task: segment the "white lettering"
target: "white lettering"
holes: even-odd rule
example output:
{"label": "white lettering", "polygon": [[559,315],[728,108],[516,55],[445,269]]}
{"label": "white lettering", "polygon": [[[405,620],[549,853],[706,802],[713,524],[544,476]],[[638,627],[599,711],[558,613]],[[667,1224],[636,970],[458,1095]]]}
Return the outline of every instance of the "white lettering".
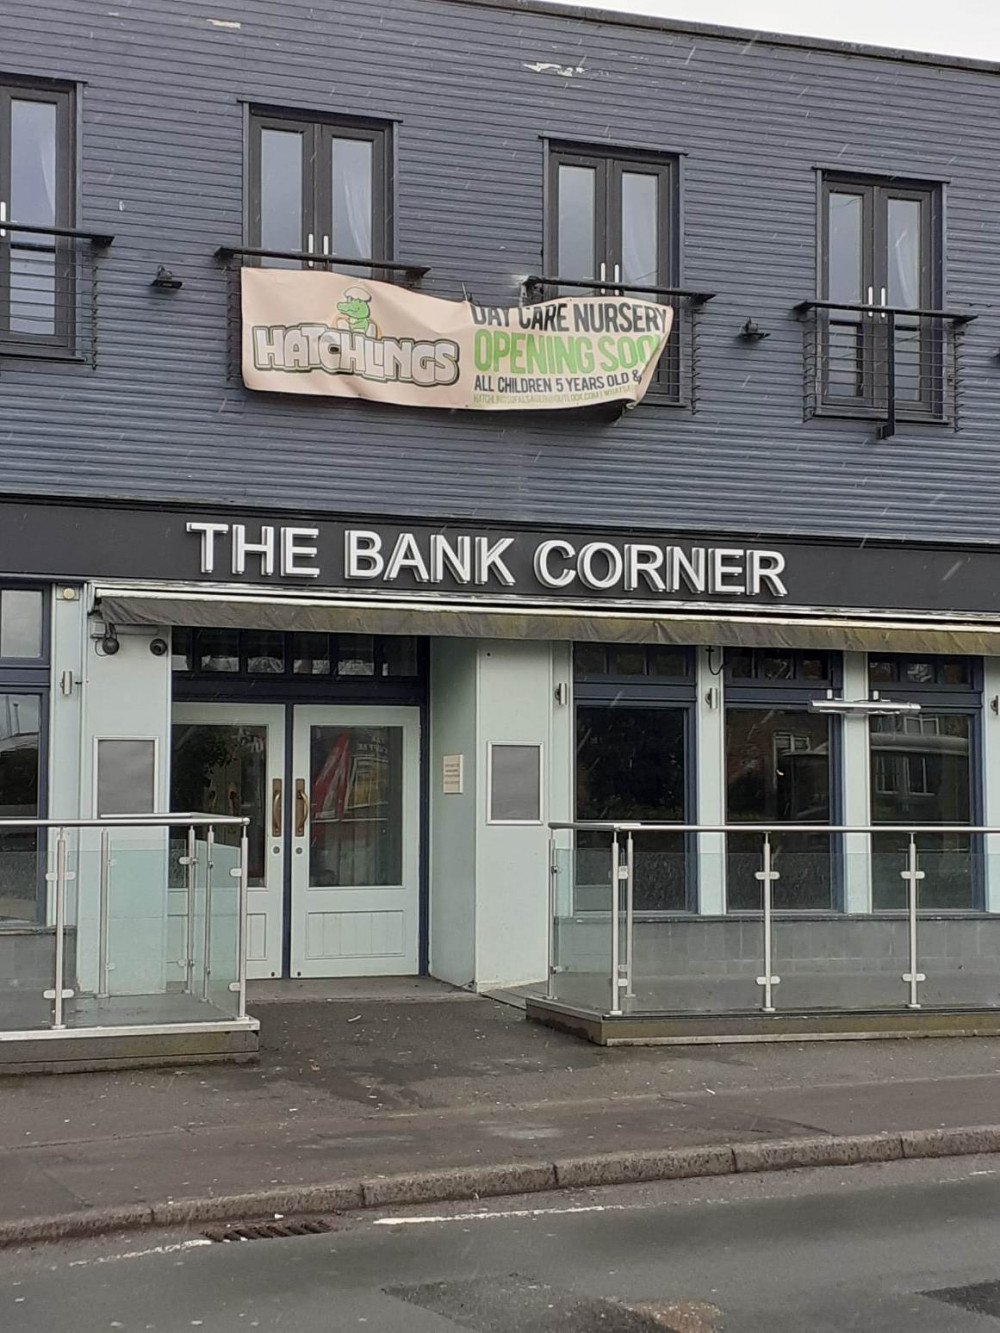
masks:
{"label": "white lettering", "polygon": [[274,574],[275,560],[275,529],[271,526],[261,526],[261,539],[258,543],[247,542],[246,537],[246,527],[241,524],[234,524],[232,528],[232,571],[234,575],[241,575],[245,573],[247,554],[258,554],[260,558],[260,572],[262,577],[268,577]]}
{"label": "white lettering", "polygon": [[253,330],[254,350],[254,361],[257,369],[284,369],[284,327],[278,326],[271,327],[255,326]]}
{"label": "white lettering", "polygon": [[706,592],[706,551],[704,547],[693,547],[688,557],[680,547],[668,547],[668,587],[671,592],[680,592],[681,580],[687,583],[690,591],[703,594]]}
{"label": "white lettering", "polygon": [[758,595],[761,590],[761,585],[766,582],[775,596],[784,597],[788,596],[786,586],[779,576],[784,571],[786,563],[783,555],[776,551],[760,551],[750,550],[748,554],[748,568],[747,591],[750,595]]}
{"label": "white lettering", "polygon": [[493,574],[504,586],[514,586],[515,579],[503,560],[502,555],[513,543],[514,538],[502,538],[491,545],[487,537],[476,537],[475,542],[475,580],[477,584],[486,584]]}
{"label": "white lettering", "polygon": [[376,532],[364,530],[346,530],[345,535],[345,571],[347,579],[376,579],[382,574],[384,567],[384,560],[381,554],[382,540]]}
{"label": "white lettering", "polygon": [[321,571],[316,565],[299,563],[303,560],[314,560],[319,552],[315,544],[304,544],[302,539],[313,543],[319,538],[319,529],[310,527],[282,527],[281,532],[281,576],[319,577]]}
{"label": "white lettering", "polygon": [[187,522],[186,529],[188,533],[201,533],[200,569],[203,574],[213,573],[215,569],[215,537],[229,532],[229,524],[202,522]]}
{"label": "white lettering", "polygon": [[417,544],[416,539],[412,533],[400,533],[386,567],[385,576],[386,581],[395,580],[403,569],[412,570],[416,581],[427,582],[429,578],[428,570]]}
{"label": "white lettering", "polygon": [[[621,579],[623,571],[623,558],[619,549],[607,542],[590,542],[581,549],[578,561],[578,571],[581,579],[588,587],[598,590],[611,587]],[[594,573],[593,562],[598,555],[607,562],[607,571],[602,577]]]}
{"label": "white lettering", "polygon": [[[742,593],[746,591],[743,576],[743,564],[744,550],[736,548],[713,548],[711,552],[711,567],[712,573],[711,584],[713,592],[721,592]],[[727,583],[726,579],[737,579],[737,583]]]}
{"label": "white lettering", "polygon": [[432,534],[430,538],[430,577],[432,582],[439,583],[443,580],[446,567],[458,583],[467,584],[472,581],[472,545],[470,536],[458,536],[454,548],[442,534]]}
{"label": "white lettering", "polygon": [[534,557],[534,566],[535,576],[542,585],[552,588],[566,587],[576,579],[575,569],[565,569],[556,575],[549,567],[549,556],[554,553],[567,560],[572,560],[576,553],[575,549],[569,542],[558,539],[542,542],[537,548]]}
{"label": "white lettering", "polygon": [[666,586],[664,580],[658,571],[664,565],[664,551],[658,545],[640,544],[628,544],[625,548],[625,588],[630,591],[637,590],[640,575],[653,591],[664,592]]}

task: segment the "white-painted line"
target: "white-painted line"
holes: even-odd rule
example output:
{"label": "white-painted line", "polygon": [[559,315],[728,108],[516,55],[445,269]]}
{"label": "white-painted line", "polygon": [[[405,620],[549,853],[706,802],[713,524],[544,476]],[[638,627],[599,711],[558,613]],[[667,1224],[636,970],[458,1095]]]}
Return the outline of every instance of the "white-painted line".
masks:
{"label": "white-painted line", "polygon": [[71,1268],[111,1263],[127,1260],[172,1254],[213,1244],[206,1238],[196,1238],[184,1242],[153,1247],[138,1251],[131,1251],[85,1259],[70,1261],[66,1266]]}
{"label": "white-painted line", "polygon": [[641,1204],[609,1204],[555,1208],[520,1209],[487,1211],[449,1215],[432,1215],[428,1216],[373,1219],[372,1226],[394,1226],[493,1220],[509,1218],[520,1218],[607,1212],[612,1211],[634,1211],[649,1206]]}

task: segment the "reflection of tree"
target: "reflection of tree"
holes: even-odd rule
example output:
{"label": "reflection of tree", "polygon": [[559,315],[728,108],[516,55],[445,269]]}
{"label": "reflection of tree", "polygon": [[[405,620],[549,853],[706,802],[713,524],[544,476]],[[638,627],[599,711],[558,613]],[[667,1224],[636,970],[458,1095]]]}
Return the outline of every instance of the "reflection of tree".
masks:
{"label": "reflection of tree", "polygon": [[184,728],[175,728],[171,782],[171,804],[174,811],[216,813],[205,809],[207,794],[216,781],[217,771],[240,757],[242,739],[240,730],[226,727],[196,725]]}

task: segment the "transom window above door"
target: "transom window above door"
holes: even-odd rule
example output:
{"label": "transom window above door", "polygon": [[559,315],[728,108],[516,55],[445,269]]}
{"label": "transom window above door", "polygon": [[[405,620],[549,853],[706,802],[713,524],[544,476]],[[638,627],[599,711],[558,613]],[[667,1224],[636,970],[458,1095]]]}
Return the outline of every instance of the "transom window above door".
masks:
{"label": "transom window above door", "polygon": [[[824,312],[820,330],[821,399],[824,406],[863,412],[881,409],[891,395],[899,412],[928,417],[943,417],[949,329],[947,322],[929,313],[942,306],[940,260],[940,190],[935,186],[826,176],[822,183],[820,281],[822,299],[835,305]],[[884,314],[856,307],[878,307]]]}
{"label": "transom window above door", "polygon": [[[249,245],[273,251],[329,253],[332,261],[387,258],[389,239],[389,131],[383,127],[305,119],[281,114],[256,112],[251,116]],[[268,259],[261,261],[270,266],[300,267],[301,260]]]}

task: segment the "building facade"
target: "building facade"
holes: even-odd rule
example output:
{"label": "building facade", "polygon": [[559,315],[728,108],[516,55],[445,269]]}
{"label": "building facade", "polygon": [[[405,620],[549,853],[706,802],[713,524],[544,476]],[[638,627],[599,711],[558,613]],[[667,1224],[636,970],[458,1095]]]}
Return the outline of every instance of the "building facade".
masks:
{"label": "building facade", "polygon": [[[550,966],[550,822],[1000,826],[1000,307],[994,252],[1000,211],[1000,70],[983,64],[672,24],[514,0],[344,0],[334,4],[143,0],[115,10],[88,0],[6,0],[0,22],[0,573],[0,806],[7,815],[69,819],[183,810],[250,817],[247,953],[251,978],[424,973],[482,989],[538,982]],[[671,335],[641,402],[519,411],[459,410],[246,388],[241,370],[241,272],[256,270],[351,277],[482,309],[519,310],[564,297],[635,299],[673,310]],[[810,832],[779,838],[774,907],[789,924],[858,921],[858,970],[882,922],[905,906],[897,834]],[[730,926],[761,911],[758,846],[749,833],[640,834],[635,846],[635,915],[658,927],[696,920]],[[109,989],[123,996],[180,985],[186,956],[176,886],[169,872],[135,892]],[[933,847],[923,906],[939,911],[957,957],[1000,904],[989,836],[954,831]],[[8,833],[0,925],[8,993],[53,925],[45,849],[25,831]],[[567,919],[584,934],[608,909],[599,832],[580,831]],[[74,993],[95,990],[94,912],[81,876],[75,921]],[[721,935],[721,967],[740,961],[733,935]]]}

